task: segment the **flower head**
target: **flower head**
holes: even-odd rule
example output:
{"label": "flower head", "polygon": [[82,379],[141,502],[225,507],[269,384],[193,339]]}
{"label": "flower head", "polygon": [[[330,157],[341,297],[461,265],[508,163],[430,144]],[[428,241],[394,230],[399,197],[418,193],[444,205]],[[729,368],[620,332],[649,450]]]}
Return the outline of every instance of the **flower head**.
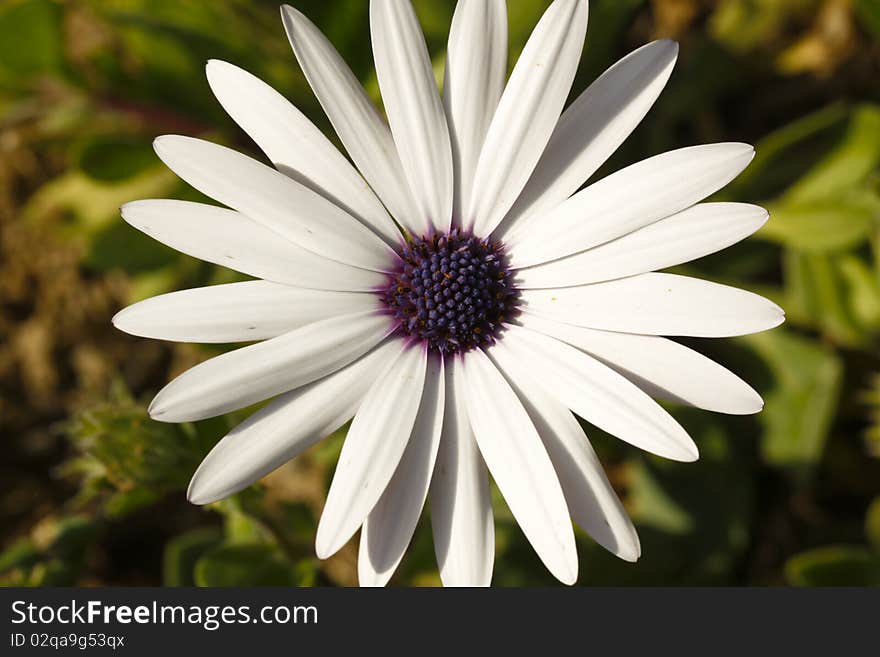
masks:
{"label": "flower head", "polygon": [[285,6],[281,13],[296,57],[354,166],[304,115],[264,83],[231,64],[213,61],[206,67],[210,84],[222,105],[263,150],[272,167],[220,146],[187,137],[167,136],[156,139],[156,153],[185,181],[227,207],[167,200],[136,201],[122,208],[126,221],[179,251],[252,275],[257,280],[170,293],[135,304],[115,317],[116,326],[134,335],[194,342],[256,342],[211,359],[180,375],[156,395],[149,412],[158,420],[176,422],[210,417],[275,397],[219,442],[193,476],[188,498],[199,505],[215,501],[244,488],[353,418],[315,538],[318,557],[329,557],[361,529],[359,572],[363,584],[385,584],[403,556],[428,496],[440,575],[447,585],[490,583],[495,541],[487,477],[490,472],[528,540],[551,572],[566,584],[578,578],[572,519],[610,551],[633,562],[640,554],[639,540],[575,415],[635,446],[674,460],[695,461],[698,447],[652,395],[723,413],[755,413],[763,406],[757,393],[729,370],[663,335],[723,337],[769,329],[783,321],[782,309],[754,294],[693,278],[652,272],[715,252],[750,235],[768,219],[764,209],[741,203],[699,203],[732,180],[754,157],[750,145],[731,143],[685,148],[652,157],[579,189],[645,116],[671,74],[678,47],[668,40],[650,43],[617,62],[564,110],[587,31],[587,0],[555,0],[543,15],[507,80],[506,8],[503,0],[459,0],[450,31],[442,99],[415,14],[407,0],[372,0],[369,13],[375,62],[387,124],[326,38],[299,11]]}
{"label": "flower head", "polygon": [[381,298],[399,325],[400,332],[425,343],[430,350],[449,355],[492,345],[506,322],[518,314],[518,293],[506,257],[500,244],[490,239],[477,237],[455,228],[447,233],[418,238],[403,246],[400,253],[402,261]]}

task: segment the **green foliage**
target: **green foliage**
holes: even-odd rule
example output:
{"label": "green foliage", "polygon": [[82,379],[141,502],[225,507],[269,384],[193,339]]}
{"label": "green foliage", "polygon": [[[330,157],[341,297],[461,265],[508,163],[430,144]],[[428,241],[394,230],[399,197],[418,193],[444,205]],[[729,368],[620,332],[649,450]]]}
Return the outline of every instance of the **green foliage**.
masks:
{"label": "green foliage", "polygon": [[868,391],[867,389],[863,394],[863,399],[868,410],[869,425],[865,431],[865,440],[867,448],[872,455],[876,457],[880,457],[880,372],[874,376]]}
{"label": "green foliage", "polygon": [[880,586],[880,496],[869,505],[865,516],[864,527],[868,545],[832,545],[805,551],[790,558],[785,565],[786,578],[791,585],[798,586]]}
{"label": "green foliage", "polygon": [[129,135],[114,136],[109,135],[97,137],[85,144],[78,158],[78,166],[86,175],[96,181],[113,183],[131,178],[155,166],[155,155],[150,144]]}
{"label": "green foliage", "polygon": [[14,86],[22,82],[35,82],[39,76],[58,73],[62,70],[64,62],[62,48],[62,15],[59,5],[51,0],[10,0],[0,8],[0,87]]}
{"label": "green foliage", "polygon": [[48,518],[35,528],[30,537],[16,541],[0,554],[0,585],[13,586],[68,586],[76,584],[89,548],[97,535],[97,523],[86,515],[77,514],[58,518]]}
{"label": "green foliage", "polygon": [[865,525],[865,531],[869,544],[876,553],[880,554],[880,497],[876,497],[871,503],[866,514]]}
{"label": "green foliage", "polygon": [[201,556],[222,541],[222,532],[214,528],[199,528],[184,533],[170,540],[165,546],[163,556],[163,576],[162,581],[164,586],[194,586],[196,583],[193,577],[193,571]]}
{"label": "green foliage", "polygon": [[765,407],[759,419],[764,427],[761,449],[764,460],[775,466],[790,468],[803,473],[810,470],[820,461],[838,400],[842,376],[842,365],[839,358],[831,351],[807,339],[801,338],[784,330],[775,331],[751,336],[746,340],[763,360],[771,374],[771,382],[763,390]]}
{"label": "green foliage", "polygon": [[873,586],[880,585],[880,561],[865,548],[854,546],[830,546],[802,553],[792,558],[786,563],[785,571],[788,582],[795,586]]}
{"label": "green foliage", "polygon": [[208,551],[199,558],[194,568],[194,583],[199,586],[291,586],[295,584],[293,574],[281,555],[270,546],[263,544],[240,544],[219,547]]}
{"label": "green foliage", "polygon": [[[165,493],[185,488],[193,472],[216,436],[215,429],[218,423],[180,424],[161,423],[150,420],[143,405],[136,402],[121,388],[117,387],[113,398],[76,416],[69,427],[69,435],[74,446],[82,456],[70,464],[70,472],[83,474],[88,490],[109,489],[116,493],[128,493],[139,490],[147,492],[146,501]],[[128,504],[137,503],[139,499],[129,497]]]}

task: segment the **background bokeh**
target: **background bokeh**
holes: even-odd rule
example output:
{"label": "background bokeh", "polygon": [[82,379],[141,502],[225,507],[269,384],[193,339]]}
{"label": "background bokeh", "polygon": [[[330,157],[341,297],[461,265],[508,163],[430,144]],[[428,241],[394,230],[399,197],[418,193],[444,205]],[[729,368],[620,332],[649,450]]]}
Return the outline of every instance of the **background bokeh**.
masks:
{"label": "background bokeh", "polygon": [[[343,437],[337,434],[242,494],[201,510],[186,503],[183,491],[202,455],[244,414],[186,425],[157,424],[146,417],[145,403],[170,377],[222,348],[133,339],[111,328],[112,314],[130,302],[170,290],[236,280],[236,274],[178,254],[126,226],[117,210],[124,201],[152,197],[200,198],[161,165],[150,149],[153,137],[167,132],[202,136],[257,155],[254,144],[226,117],[204,81],[205,60],[222,58],[248,69],[278,88],[322,128],[329,127],[289,50],[275,0],[0,0],[0,584],[107,584],[355,584],[356,541],[325,563],[313,557],[314,530]],[[723,341],[688,341],[748,379],[765,396],[766,410],[757,417],[729,417],[673,406],[672,410],[702,448],[697,464],[677,464],[653,458],[593,430],[588,431],[640,532],[644,556],[635,566],[616,560],[578,532],[582,584],[753,585],[880,584],[880,16],[879,0],[592,0],[586,49],[573,93],[578,93],[610,63],[648,40],[668,36],[681,42],[680,60],[667,89],[645,121],[597,176],[660,151],[703,142],[743,140],[757,145],[757,158],[718,198],[761,203],[771,210],[771,222],[751,239],[725,252],[678,269],[763,293],[787,309],[787,325],[765,334]],[[370,48],[366,0],[299,0],[295,2],[325,31],[378,101]],[[501,585],[552,584],[496,492],[497,554],[494,583]],[[429,524],[424,518],[393,584],[438,584]],[[442,72],[446,35],[454,4],[448,0],[416,0],[437,72]],[[512,0],[509,4],[512,63],[547,1]]]}

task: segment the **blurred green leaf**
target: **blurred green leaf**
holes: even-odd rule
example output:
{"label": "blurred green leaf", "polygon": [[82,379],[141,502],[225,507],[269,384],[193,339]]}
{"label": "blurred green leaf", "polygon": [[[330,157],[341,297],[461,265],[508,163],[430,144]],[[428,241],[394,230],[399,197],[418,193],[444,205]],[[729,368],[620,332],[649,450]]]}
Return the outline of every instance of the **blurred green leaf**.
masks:
{"label": "blurred green leaf", "polygon": [[867,450],[869,454],[875,457],[880,457],[880,373],[874,373],[871,378],[868,389],[863,392],[862,397],[862,401],[867,407],[867,419],[868,425],[865,431],[864,436]]}
{"label": "blurred green leaf", "polygon": [[67,587],[76,585],[79,571],[79,565],[60,558],[54,558],[43,562],[38,563],[29,573],[26,585],[40,587]]}
{"label": "blurred green leaf", "polygon": [[773,39],[777,38],[784,29],[786,21],[791,19],[793,14],[812,12],[819,3],[815,0],[750,0],[746,2],[739,0],[723,0],[717,4],[710,20],[710,30],[717,39],[728,47],[739,52],[747,52],[760,46]]}
{"label": "blurred green leaf", "polygon": [[873,33],[875,39],[880,40],[880,0],[854,0],[854,5],[856,14],[866,29]]}
{"label": "blurred green leaf", "polygon": [[68,471],[82,473],[97,486],[104,486],[113,491],[132,491],[141,487],[147,489],[148,494],[161,495],[174,490],[184,490],[191,476],[210,446],[222,433],[214,434],[212,438],[200,434],[193,425],[161,423],[150,419],[144,406],[134,401],[121,386],[116,386],[111,399],[81,412],[68,425],[68,434],[82,456],[69,464]]}
{"label": "blurred green leaf", "polygon": [[180,274],[179,259],[165,267],[141,271],[133,274],[129,294],[129,301],[133,303],[154,296],[179,289]]}
{"label": "blurred green leaf", "polygon": [[84,515],[80,515],[59,519],[52,529],[54,536],[51,543],[51,551],[56,555],[68,561],[75,561],[81,558],[86,548],[94,538],[97,530],[94,520]]}
{"label": "blurred green leaf", "polygon": [[684,508],[666,493],[657,479],[657,473],[652,471],[645,462],[637,462],[632,467],[630,474],[633,482],[630,492],[630,503],[633,508],[633,513],[641,525],[648,526],[662,531],[667,534],[686,534],[694,530],[694,523],[693,519]]}
{"label": "blurred green leaf", "polygon": [[[816,254],[802,254],[796,251],[787,251],[784,256],[786,284],[784,305],[793,322],[818,329],[836,342],[847,345],[858,346],[870,341],[870,336],[862,330],[855,305],[857,299],[849,277],[843,270],[844,259],[839,256]],[[864,305],[864,299],[859,299],[860,304]]]}
{"label": "blurred green leaf", "polygon": [[134,488],[134,489],[115,492],[108,496],[104,504],[104,511],[108,518],[115,519],[121,519],[153,504],[159,499],[161,495],[154,491],[146,488]]}
{"label": "blurred green leaf", "polygon": [[58,517],[50,516],[43,519],[33,530],[30,538],[16,541],[0,555],[0,585],[17,586],[71,586],[77,584],[87,551],[95,541],[99,531],[99,522],[85,514]]}
{"label": "blurred green leaf", "polygon": [[843,370],[839,357],[811,340],[797,336],[783,329],[771,331],[743,338],[762,358],[770,370],[772,379],[769,388],[761,387],[766,407],[758,417],[764,428],[761,449],[764,460],[769,464],[793,469],[804,475],[817,464],[822,454],[837,405]]}
{"label": "blurred green leaf", "polygon": [[99,136],[87,142],[81,149],[78,160],[79,168],[93,180],[113,183],[131,178],[156,165],[156,156],[150,143],[127,135]]}
{"label": "blurred green leaf", "polygon": [[874,586],[880,584],[880,562],[862,546],[828,546],[801,553],[789,559],[785,565],[785,575],[790,585],[797,586]]}
{"label": "blurred green leaf", "polygon": [[241,544],[215,548],[207,552],[197,561],[194,572],[194,580],[197,586],[209,587],[214,586],[293,586],[295,582],[290,566],[283,560],[275,549],[263,544]]}
{"label": "blurred green leaf", "polygon": [[50,0],[6,0],[0,10],[0,85],[8,84],[14,80],[25,82],[32,76],[59,72],[63,63],[63,42],[61,8],[59,4]]}
{"label": "blurred green leaf", "polygon": [[880,326],[880,276],[875,275],[868,264],[856,255],[846,255],[839,258],[837,262],[840,273],[846,284],[848,305],[860,325],[873,332]]}
{"label": "blurred green leaf", "polygon": [[752,162],[722,193],[724,197],[750,199],[770,198],[781,194],[815,166],[832,149],[839,143],[846,131],[851,113],[850,107],[841,102],[836,102],[804,116],[790,121],[759,140],[755,146],[756,154]]}
{"label": "blurred green leaf", "polygon": [[873,105],[863,105],[854,109],[845,134],[836,147],[819,163],[786,192],[783,199],[786,203],[799,204],[826,202],[834,198],[844,197],[852,192],[872,173],[877,170],[880,159],[880,108]]}
{"label": "blurred green leaf", "polygon": [[198,560],[205,552],[219,544],[222,540],[222,534],[217,528],[199,528],[180,535],[172,539],[166,544],[163,555],[163,586],[195,586],[194,569]]}
{"label": "blurred green leaf", "polygon": [[774,205],[769,207],[771,219],[760,229],[758,236],[780,243],[787,247],[806,252],[817,252],[822,253],[850,249],[864,241],[870,233],[873,224],[874,212],[873,208],[853,201],[826,200],[803,205],[791,204]]}
{"label": "blurred green leaf", "polygon": [[[700,468],[648,456],[632,456],[616,468],[617,474],[611,478],[625,493],[625,503],[638,531],[643,552],[636,565],[624,562],[600,547],[582,532],[577,532],[582,569],[579,581],[582,585],[594,586],[627,584],[662,585],[672,581],[687,585],[719,585],[731,582],[749,545],[755,488],[753,476],[753,445],[748,440],[750,419],[740,417],[732,424],[717,416],[688,407],[675,410],[676,418],[694,438],[701,451]],[[598,448],[602,446],[596,431],[592,429],[590,436]]]}
{"label": "blurred green leaf", "polygon": [[869,505],[865,520],[865,532],[869,543],[876,553],[880,554],[880,497],[876,497]]}
{"label": "blurred green leaf", "polygon": [[87,242],[93,234],[112,223],[120,222],[119,208],[129,200],[141,198],[160,198],[169,195],[179,184],[173,173],[161,165],[157,166],[131,179],[114,184],[97,182],[78,170],[70,170],[53,180],[48,181],[32,195],[22,210],[22,220],[36,223],[60,216],[63,220],[57,231],[57,235],[78,242]]}
{"label": "blurred green leaf", "polygon": [[5,572],[14,568],[27,568],[35,564],[40,559],[40,554],[36,547],[30,539],[24,538],[17,540],[4,550],[0,555],[0,575]]}
{"label": "blurred green leaf", "polygon": [[173,264],[179,257],[178,253],[120,220],[110,224],[96,233],[90,243],[89,251],[84,260],[84,265],[96,271],[107,271],[118,268],[130,273],[135,274],[146,271],[154,271]]}

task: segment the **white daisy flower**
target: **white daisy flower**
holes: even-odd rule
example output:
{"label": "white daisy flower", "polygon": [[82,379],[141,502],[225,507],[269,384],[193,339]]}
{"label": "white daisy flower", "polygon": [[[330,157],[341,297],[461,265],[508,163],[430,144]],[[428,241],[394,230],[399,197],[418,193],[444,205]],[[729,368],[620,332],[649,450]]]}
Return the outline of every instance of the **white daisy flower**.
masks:
{"label": "white daisy flower", "polygon": [[406,0],[372,0],[370,23],[376,70],[387,116],[387,124],[330,42],[297,9],[283,7],[283,21],[296,57],[353,164],[302,113],[260,80],[229,63],[210,61],[207,76],[220,103],[262,149],[274,168],[216,144],[180,136],[161,136],[154,144],[159,157],[183,180],[228,208],[171,200],[139,200],[123,207],[125,221],[181,252],[252,275],[253,281],[181,291],[138,302],[113,318],[123,332],[159,339],[203,343],[256,342],[198,364],[162,389],[149,407],[152,418],[170,423],[204,419],[276,397],[221,440],[196,471],[187,494],[196,505],[217,501],[250,485],[352,419],[317,531],[316,554],[329,558],[360,529],[359,578],[364,585],[385,585],[400,562],[428,497],[440,575],[445,585],[489,585],[493,568],[494,536],[488,477],[492,476],[523,532],[549,571],[565,584],[576,582],[578,567],[572,519],[610,552],[632,562],[641,554],[637,536],[575,415],[643,450],[675,460],[694,461],[699,451],[687,433],[652,397],[670,399],[720,413],[745,414],[761,410],[761,397],[734,373],[664,336],[730,337],[768,329],[783,322],[783,310],[758,295],[702,280],[652,271],[693,260],[744,239],[768,219],[763,208],[737,203],[698,203],[737,177],[754,156],[752,146],[731,142],[684,148],[652,157],[579,189],[639,123],[664,87],[677,57],[677,44],[664,40],[649,43],[616,63],[563,111],[581,54],[587,26],[587,0],[557,0],[545,11],[506,82],[507,21],[504,0],[459,0],[451,26],[442,98],[416,15]]}

